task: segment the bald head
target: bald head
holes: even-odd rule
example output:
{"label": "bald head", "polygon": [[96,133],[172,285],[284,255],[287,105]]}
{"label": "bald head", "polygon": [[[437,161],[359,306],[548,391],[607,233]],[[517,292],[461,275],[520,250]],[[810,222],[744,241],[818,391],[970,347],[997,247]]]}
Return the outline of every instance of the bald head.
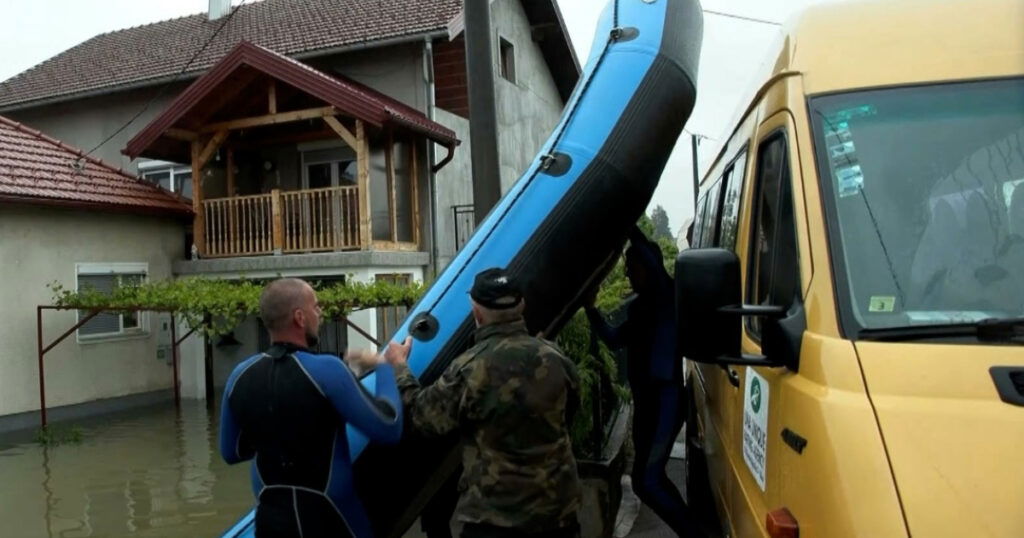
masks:
{"label": "bald head", "polygon": [[311,287],[301,279],[293,278],[284,278],[273,281],[266,286],[260,297],[260,316],[264,324],[271,333],[289,328],[295,310],[305,308],[312,295],[315,302],[315,295]]}

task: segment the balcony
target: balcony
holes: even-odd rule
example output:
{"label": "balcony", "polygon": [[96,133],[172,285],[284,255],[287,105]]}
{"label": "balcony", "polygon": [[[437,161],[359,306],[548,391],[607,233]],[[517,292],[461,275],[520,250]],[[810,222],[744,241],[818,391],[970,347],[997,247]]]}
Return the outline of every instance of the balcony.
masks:
{"label": "balcony", "polygon": [[202,201],[205,218],[205,256],[210,258],[358,250],[365,246],[361,240],[359,201],[359,189],[355,185],[283,192],[276,189],[267,194],[210,199]]}

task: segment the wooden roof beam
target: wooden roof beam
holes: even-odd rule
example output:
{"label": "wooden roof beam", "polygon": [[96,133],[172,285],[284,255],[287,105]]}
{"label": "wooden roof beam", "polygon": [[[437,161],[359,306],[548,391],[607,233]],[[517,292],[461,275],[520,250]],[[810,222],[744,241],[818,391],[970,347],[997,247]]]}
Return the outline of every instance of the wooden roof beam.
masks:
{"label": "wooden roof beam", "polygon": [[356,136],[349,131],[335,116],[324,116],[324,120],[351,148],[357,152],[359,151],[358,144]]}
{"label": "wooden roof beam", "polygon": [[279,113],[238,119],[209,124],[199,129],[199,133],[207,133],[240,129],[312,119],[335,115],[337,110],[332,106],[327,106]]}

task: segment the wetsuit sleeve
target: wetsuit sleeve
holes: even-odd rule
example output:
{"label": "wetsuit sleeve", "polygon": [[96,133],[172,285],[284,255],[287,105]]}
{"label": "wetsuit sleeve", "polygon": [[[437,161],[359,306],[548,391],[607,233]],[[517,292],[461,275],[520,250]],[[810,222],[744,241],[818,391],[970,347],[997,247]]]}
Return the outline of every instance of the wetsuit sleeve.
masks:
{"label": "wetsuit sleeve", "polygon": [[237,463],[251,459],[255,454],[254,450],[243,442],[243,433],[232,412],[230,405],[230,398],[238,379],[260,356],[254,356],[237,366],[229,377],[223,396],[221,411],[219,438],[219,448],[223,459],[230,464]]}
{"label": "wetsuit sleeve", "polygon": [[421,434],[440,436],[451,432],[459,428],[460,410],[466,392],[467,384],[466,363],[469,357],[464,356],[456,359],[436,382],[426,387],[422,387],[406,365],[401,365],[396,368],[399,386],[405,408],[414,428]]}
{"label": "wetsuit sleeve", "polygon": [[591,306],[586,306],[584,310],[590,322],[592,329],[605,344],[614,349],[619,349],[625,346],[625,336],[629,320],[617,327],[613,327],[606,322],[602,314],[595,308]]}
{"label": "wetsuit sleeve", "polygon": [[311,376],[338,413],[345,421],[362,432],[372,441],[383,443],[396,443],[400,440],[402,432],[402,407],[392,367],[386,364],[379,365],[375,370],[375,382],[376,396],[372,395],[363,387],[344,363],[335,357],[322,357],[306,356],[302,362],[308,369]]}

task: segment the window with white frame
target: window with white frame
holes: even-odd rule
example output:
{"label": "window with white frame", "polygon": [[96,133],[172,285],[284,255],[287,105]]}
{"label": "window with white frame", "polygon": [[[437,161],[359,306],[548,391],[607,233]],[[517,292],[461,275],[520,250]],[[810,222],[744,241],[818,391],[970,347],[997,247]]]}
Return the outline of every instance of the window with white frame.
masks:
{"label": "window with white frame", "polygon": [[[138,285],[147,280],[148,265],[143,263],[88,264],[83,263],[76,266],[77,278],[77,289],[81,291],[89,289],[108,294],[120,287]],[[77,329],[79,340],[88,340],[144,334],[148,332],[145,313],[138,311],[129,312],[101,312]],[[78,315],[80,320],[88,315],[88,311],[79,311]]]}
{"label": "window with white frame", "polygon": [[357,158],[354,151],[346,147],[336,147],[302,152],[303,172],[303,188],[310,189],[345,186],[355,186],[357,182]]}
{"label": "window with white frame", "polygon": [[169,191],[179,194],[185,198],[192,199],[191,167],[163,161],[148,161],[139,164],[139,172],[144,179],[160,186]]}

